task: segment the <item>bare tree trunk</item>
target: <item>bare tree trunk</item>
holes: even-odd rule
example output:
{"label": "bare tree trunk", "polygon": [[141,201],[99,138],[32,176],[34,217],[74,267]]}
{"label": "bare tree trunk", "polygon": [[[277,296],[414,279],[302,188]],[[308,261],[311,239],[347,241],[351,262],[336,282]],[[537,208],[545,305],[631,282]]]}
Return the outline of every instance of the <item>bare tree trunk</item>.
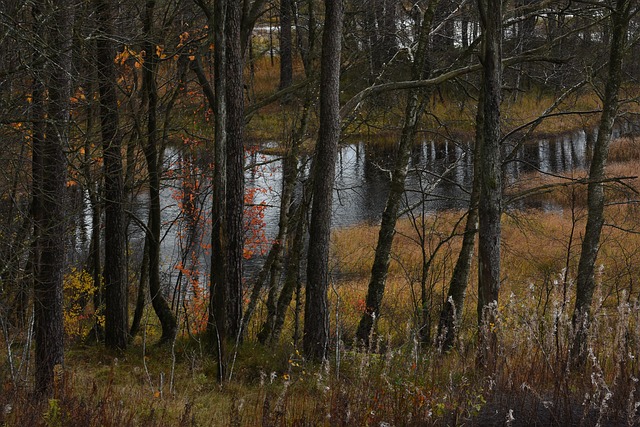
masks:
{"label": "bare tree trunk", "polygon": [[397,20],[397,7],[400,1],[396,0],[384,0],[384,12],[382,16],[378,16],[380,29],[381,29],[380,40],[381,45],[380,49],[382,53],[382,58],[383,63],[388,63],[396,53],[398,45],[396,32]]}
{"label": "bare tree trunk", "polygon": [[98,81],[100,100],[101,131],[103,148],[105,184],[105,260],[104,264],[105,296],[105,343],[108,348],[125,349],[128,341],[128,297],[126,277],[126,240],[124,210],[124,189],[121,144],[122,140],[119,129],[118,105],[116,87],[115,52],[113,48],[113,36],[111,3],[107,0],[96,0],[96,16],[98,24],[98,36],[96,41]]}
{"label": "bare tree trunk", "polygon": [[[396,157],[388,197],[382,217],[366,300],[366,310],[361,319],[356,334],[357,339],[368,346],[370,333],[374,325],[374,319],[380,316],[380,307],[384,293],[396,225],[404,191],[411,150],[421,112],[419,105],[420,90],[415,89],[409,91],[405,114],[405,119],[401,137],[396,149]],[[429,35],[437,1],[431,1],[422,21],[417,51],[412,68],[412,79],[419,80],[424,77],[424,73],[429,44]]]}
{"label": "bare tree trunk", "polygon": [[288,87],[292,84],[293,75],[292,60],[292,30],[291,32],[292,20],[291,15],[292,13],[291,0],[280,0],[280,39],[279,43],[280,61],[280,81],[279,88],[284,89]]}
{"label": "bare tree trunk", "polygon": [[325,17],[321,61],[320,94],[320,129],[315,151],[315,157],[313,167],[313,197],[310,227],[310,238],[308,254],[303,343],[304,354],[308,357],[319,361],[325,358],[328,344],[329,324],[328,298],[327,293],[329,281],[328,259],[330,239],[333,187],[335,176],[335,164],[340,136],[340,103],[339,99],[340,83],[340,66],[343,13],[342,0],[325,0]]}
{"label": "bare tree trunk", "polygon": [[589,181],[587,193],[587,203],[588,207],[587,220],[578,267],[578,273],[576,289],[576,302],[572,320],[576,334],[571,353],[574,364],[581,366],[586,362],[586,356],[587,337],[591,319],[591,306],[595,287],[594,272],[601,232],[604,222],[604,208],[605,200],[603,180],[613,128],[618,109],[618,95],[622,78],[622,64],[629,21],[631,0],[617,0],[612,17],[612,31],[608,74],[603,103],[603,109],[598,130],[598,135],[593,151],[589,174]]}
{"label": "bare tree trunk", "polygon": [[[479,200],[479,166],[478,147],[481,143],[481,134],[477,132],[474,154],[474,174],[470,201],[462,244],[449,284],[446,300],[440,314],[437,336],[444,351],[451,349],[456,339],[459,323],[463,312],[465,295],[468,284],[473,256],[478,223],[478,211],[477,207]],[[476,119],[478,130],[482,125],[482,109],[478,108]],[[482,105],[482,95],[480,95],[479,105]]]}
{"label": "bare tree trunk", "polygon": [[[285,247],[285,243],[290,233],[290,227],[298,220],[291,217],[297,215],[299,207],[293,210],[293,203],[295,186],[298,175],[298,163],[300,151],[304,138],[307,132],[312,100],[311,90],[308,90],[305,98],[299,127],[293,134],[286,154],[283,160],[283,173],[278,235],[272,248],[274,252],[272,265],[270,267],[271,282],[267,302],[267,317],[258,335],[258,340],[263,344],[271,340],[275,324],[279,316],[280,302],[283,292],[288,292],[285,277],[285,284],[281,287],[279,283],[281,274]],[[290,241],[289,248],[289,258],[299,256],[299,254],[293,254]],[[291,296],[288,297],[285,310],[291,300]],[[250,304],[254,302],[252,297]]]}
{"label": "bare tree trunk", "polygon": [[207,331],[218,360],[218,381],[222,382],[225,378],[226,368],[226,329],[225,324],[227,316],[226,303],[227,294],[226,263],[226,255],[227,239],[225,223],[226,209],[226,145],[227,141],[226,80],[225,76],[226,68],[226,0],[219,0],[214,3],[213,13],[209,12],[210,27],[214,30],[214,93],[211,89],[203,74],[199,75],[199,81],[208,94],[209,103],[214,112],[215,118],[214,169],[212,220],[212,249],[209,314]]}
{"label": "bare tree trunk", "polygon": [[[303,194],[303,199],[297,207],[296,207],[293,220],[295,225],[295,229],[290,239],[289,248],[289,256],[287,260],[286,273],[283,287],[277,302],[276,311],[271,331],[265,338],[265,342],[271,343],[275,343],[279,340],[285,320],[287,309],[291,302],[294,292],[300,288],[301,272],[301,264],[304,247],[306,224],[306,220],[309,208],[309,203]],[[297,327],[294,336],[294,345],[297,345]],[[296,303],[296,308],[298,308],[299,301],[297,298]]]}
{"label": "bare tree trunk", "polygon": [[495,350],[495,335],[492,327],[494,311],[497,307],[500,282],[500,254],[502,199],[500,133],[500,109],[502,78],[502,0],[478,0],[478,5],[483,36],[482,61],[483,66],[482,77],[483,105],[478,107],[483,109],[482,134],[482,142],[479,147],[480,177],[480,197],[478,207],[479,228],[478,281],[478,305],[477,309],[478,323],[481,330],[485,324],[489,330],[489,337],[484,337],[480,333],[480,344],[479,363],[483,365],[491,364]]}
{"label": "bare tree trunk", "polygon": [[139,332],[144,311],[145,303],[145,298],[149,277],[149,246],[150,236],[146,235],[144,242],[142,258],[142,262],[138,284],[136,303],[130,331],[129,333],[130,337],[135,337]]}
{"label": "bare tree trunk", "polygon": [[156,0],[147,0],[145,11],[143,31],[145,35],[144,49],[147,54],[143,67],[143,85],[145,89],[148,105],[147,140],[144,150],[148,170],[150,203],[149,210],[149,231],[151,235],[149,242],[149,289],[153,308],[161,323],[162,331],[160,342],[165,343],[173,341],[177,332],[177,323],[172,311],[162,292],[159,273],[160,265],[161,210],[160,199],[160,175],[162,166],[159,162],[157,116],[157,106],[158,98],[155,78],[157,70],[157,57],[154,43],[152,39],[152,24]]}
{"label": "bare tree trunk", "polygon": [[242,290],[244,235],[243,213],[244,207],[244,143],[243,139],[244,119],[243,66],[243,58],[241,40],[242,8],[240,2],[231,1],[227,5],[226,28],[226,65],[227,147],[226,158],[227,186],[226,201],[227,255],[227,273],[228,293],[226,297],[228,338],[235,340],[241,332],[242,312]]}
{"label": "bare tree trunk", "polygon": [[[101,233],[102,215],[102,206],[101,202],[102,182],[103,176],[95,176],[92,167],[92,139],[94,131],[95,106],[91,103],[88,107],[86,126],[86,135],[84,143],[84,162],[83,166],[85,178],[87,182],[86,187],[89,199],[89,203],[91,208],[91,231],[88,258],[87,261],[87,270],[90,271],[93,281],[94,293],[93,298],[94,314],[98,314],[103,308],[102,267]],[[95,316],[93,327],[87,337],[87,342],[100,342],[104,341],[104,329],[97,316]],[[98,80],[89,78],[88,83],[88,94],[94,94],[94,90],[92,82]]]}
{"label": "bare tree trunk", "polygon": [[[48,123],[45,136],[41,146],[34,149],[41,158],[41,181],[36,187],[38,191],[34,196],[38,199],[36,219],[37,217],[39,261],[36,271],[34,288],[35,342],[35,391],[39,394],[46,394],[50,392],[53,384],[55,366],[64,364],[62,286],[65,259],[65,219],[64,202],[66,178],[66,162],[64,151],[68,145],[70,112],[72,35],[73,13],[64,1],[57,0],[47,4],[51,9],[42,4],[34,4],[34,14],[37,23],[41,18],[42,14],[46,13],[51,16],[52,27],[50,29],[48,45],[56,48],[48,54],[45,71],[48,75]],[[46,30],[39,27],[38,32]],[[38,146],[40,141],[34,141]]]}

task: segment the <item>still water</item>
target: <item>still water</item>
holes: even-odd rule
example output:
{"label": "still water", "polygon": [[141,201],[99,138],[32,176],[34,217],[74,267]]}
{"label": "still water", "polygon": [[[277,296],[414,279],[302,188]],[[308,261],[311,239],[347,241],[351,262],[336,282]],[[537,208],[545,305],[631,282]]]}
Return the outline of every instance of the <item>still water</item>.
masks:
{"label": "still water", "polygon": [[[175,176],[165,179],[161,194],[163,229],[161,258],[167,282],[174,281],[178,263],[185,263],[195,252],[199,269],[208,272],[209,256],[206,246],[209,241],[211,195],[210,178],[206,172],[206,158],[194,161],[176,147],[168,147],[165,153],[165,168]],[[364,222],[375,224],[379,222],[386,202],[394,156],[393,147],[382,149],[363,142],[341,145],[336,166],[336,179],[334,188],[332,226],[345,227]],[[413,147],[410,159],[410,169],[406,183],[405,206],[412,206],[422,202],[425,212],[434,213],[449,209],[464,209],[468,206],[473,170],[473,161],[470,143],[447,141],[425,140]],[[555,138],[542,138],[519,146],[510,160],[503,167],[504,182],[506,186],[534,171],[556,174],[587,166],[589,148],[595,139],[595,134],[581,131]],[[259,150],[247,157],[246,188],[256,190],[250,204],[262,206],[264,236],[267,240],[276,236],[279,211],[279,200],[282,183],[281,161],[277,156],[262,154]],[[148,209],[148,196],[144,191],[132,201],[131,212],[141,220],[146,221]],[[143,231],[132,221],[130,228],[132,245],[142,247]],[[559,209],[554,205],[526,201],[512,208],[536,207],[546,210]],[[195,207],[191,217],[196,219],[185,224],[183,208],[188,201]],[[83,226],[88,231],[91,226],[91,213],[86,211]],[[259,263],[247,262],[247,274],[251,275]],[[308,177],[308,158],[299,185]],[[616,135],[636,130],[622,128],[616,131]],[[197,187],[186,185],[185,174],[189,176],[191,184],[197,183]],[[515,150],[505,144],[504,156]]]}

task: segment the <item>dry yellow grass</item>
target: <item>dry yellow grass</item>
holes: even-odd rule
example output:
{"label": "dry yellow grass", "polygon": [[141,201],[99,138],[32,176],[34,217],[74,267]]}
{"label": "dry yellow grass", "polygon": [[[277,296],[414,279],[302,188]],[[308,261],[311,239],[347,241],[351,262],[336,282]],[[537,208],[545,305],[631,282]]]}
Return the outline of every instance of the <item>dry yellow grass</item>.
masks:
{"label": "dry yellow grass", "polygon": [[625,136],[612,141],[609,152],[609,162],[627,162],[640,160],[640,138],[629,136]]}
{"label": "dry yellow grass", "polygon": [[[587,206],[587,185],[588,171],[583,169],[576,169],[564,174],[550,175],[545,175],[538,172],[531,172],[523,176],[507,190],[507,199],[519,199],[525,196],[532,199],[551,203],[564,208]],[[612,142],[610,160],[606,167],[605,191],[608,202],[623,202],[629,200],[637,199],[640,192],[640,148],[633,138],[621,138]]]}
{"label": "dry yellow grass", "polygon": [[[580,237],[585,225],[585,209],[577,208],[573,220],[570,210],[545,213],[536,210],[514,213],[503,216],[502,253],[502,299],[513,293],[518,296],[528,293],[531,285],[539,289],[549,289],[563,285],[566,277],[568,288],[575,277],[580,248]],[[640,216],[636,205],[613,205],[606,209],[607,224],[616,224],[616,227],[604,227],[598,263],[602,265],[598,278],[604,297],[602,303],[618,303],[607,298],[626,290],[627,294],[640,292],[640,234]],[[411,322],[415,306],[414,295],[419,295],[420,250],[408,220],[403,219],[398,224],[399,234],[395,239],[380,326],[384,332],[402,335],[403,329]],[[349,309],[343,314],[347,317],[356,316],[353,320],[342,319],[347,331],[353,332],[362,312],[377,235],[377,225],[361,225],[335,231],[333,237],[333,255],[341,272],[345,274],[338,287],[341,303]],[[435,308],[440,306],[458,253],[461,238],[457,237],[435,260],[428,282],[432,289]],[[461,211],[436,214],[440,232],[445,233],[451,231]],[[476,294],[475,266],[473,266],[466,304],[468,318],[473,319]],[[435,233],[429,244],[433,247],[436,237]],[[623,230],[636,230],[631,233]]]}

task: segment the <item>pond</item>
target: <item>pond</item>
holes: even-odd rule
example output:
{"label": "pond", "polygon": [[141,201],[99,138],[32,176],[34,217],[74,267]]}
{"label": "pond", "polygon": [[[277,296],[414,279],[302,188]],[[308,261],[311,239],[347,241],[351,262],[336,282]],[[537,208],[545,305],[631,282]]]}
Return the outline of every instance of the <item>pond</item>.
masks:
{"label": "pond", "polygon": [[[163,266],[165,283],[175,281],[175,265],[186,262],[188,257],[198,265],[198,271],[205,272],[209,270],[210,257],[207,246],[210,241],[209,229],[211,200],[210,179],[206,171],[206,160],[191,161],[178,147],[168,147],[165,153],[165,167],[176,177],[190,176],[191,187],[183,178],[168,177],[161,193],[163,229],[161,260]],[[382,148],[361,142],[342,145],[339,150],[334,191],[332,224],[334,228],[346,227],[362,223],[378,224],[385,206],[394,158],[393,147]],[[406,183],[405,207],[422,202],[426,212],[433,213],[450,209],[467,209],[473,174],[473,158],[469,142],[439,141],[424,139],[412,148],[409,172]],[[557,174],[577,168],[587,168],[589,147],[595,139],[596,134],[581,131],[554,138],[542,138],[525,143],[517,149],[513,160],[505,163],[503,171],[506,186],[534,171]],[[276,156],[255,151],[247,157],[246,189],[254,189],[253,206],[262,205],[262,230],[267,241],[276,235],[279,211],[279,199],[282,182],[281,160]],[[130,211],[141,220],[146,221],[148,209],[148,196],[143,190],[133,201]],[[545,210],[560,209],[552,204],[526,200],[506,209],[539,208]],[[185,225],[182,207],[190,196],[194,200],[196,220]],[[142,248],[143,232],[133,221],[130,226],[131,242],[134,247]],[[256,257],[246,263],[248,278],[260,267],[260,247],[255,247]],[[82,226],[89,232],[91,225],[91,213],[86,208]],[[616,129],[615,135],[638,131],[627,126]],[[302,180],[307,179],[309,168],[307,160]],[[505,145],[505,155],[514,149]],[[199,187],[192,188],[195,181]]]}

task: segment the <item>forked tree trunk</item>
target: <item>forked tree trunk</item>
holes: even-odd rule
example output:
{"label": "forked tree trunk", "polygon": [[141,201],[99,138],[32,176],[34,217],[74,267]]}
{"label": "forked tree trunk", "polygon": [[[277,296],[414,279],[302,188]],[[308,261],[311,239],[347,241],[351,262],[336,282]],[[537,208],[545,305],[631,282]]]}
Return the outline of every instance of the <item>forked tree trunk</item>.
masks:
{"label": "forked tree trunk", "polygon": [[154,43],[152,37],[152,26],[155,4],[155,0],[148,0],[145,7],[144,26],[143,31],[146,37],[144,45],[147,54],[143,67],[143,84],[147,98],[148,108],[147,131],[147,142],[144,149],[149,180],[149,194],[150,198],[149,217],[149,289],[153,308],[161,324],[162,332],[160,343],[172,342],[177,332],[177,323],[172,311],[162,292],[160,280],[160,255],[161,219],[160,186],[161,165],[159,163],[158,143],[157,110],[158,96],[155,78],[157,70],[157,57]]}
{"label": "forked tree trunk", "polygon": [[478,224],[478,207],[480,187],[480,160],[478,150],[482,143],[483,113],[483,95],[481,90],[478,103],[478,109],[476,115],[476,139],[474,147],[474,168],[472,188],[462,245],[450,281],[446,299],[441,312],[438,327],[437,337],[444,351],[451,349],[457,336],[459,323],[463,312],[465,295],[468,284],[475,245],[475,240]]}
{"label": "forked tree trunk", "polygon": [[[274,260],[270,267],[271,282],[266,306],[267,310],[267,316],[258,335],[258,339],[262,344],[273,342],[272,338],[275,325],[280,315],[281,304],[287,303],[282,309],[286,310],[291,300],[292,290],[288,289],[287,281],[289,276],[285,277],[285,285],[279,286],[283,264],[284,251],[286,246],[285,242],[289,239],[289,260],[293,258],[300,259],[300,255],[293,253],[293,240],[288,238],[293,225],[297,231],[296,224],[300,208],[299,204],[294,208],[293,202],[295,186],[298,175],[298,163],[300,151],[304,137],[307,132],[312,100],[311,89],[306,94],[300,120],[300,125],[291,138],[291,142],[283,161],[283,173],[278,235],[272,249],[274,253]],[[296,263],[288,261],[290,267],[295,268]],[[299,260],[296,266],[299,270]],[[304,204],[304,200],[300,202]]]}
{"label": "forked tree trunk", "polygon": [[[276,312],[271,331],[265,338],[265,342],[273,344],[279,340],[283,327],[286,315],[287,309],[291,303],[294,292],[300,288],[301,272],[301,263],[303,256],[306,227],[306,220],[309,208],[309,204],[303,195],[303,200],[296,207],[293,220],[293,224],[295,228],[290,239],[289,248],[289,256],[287,260],[286,271],[283,287],[278,299],[276,307]],[[294,345],[297,345],[297,337],[294,331]],[[296,300],[296,309],[299,302],[300,301]],[[297,322],[297,316],[295,320]]]}

